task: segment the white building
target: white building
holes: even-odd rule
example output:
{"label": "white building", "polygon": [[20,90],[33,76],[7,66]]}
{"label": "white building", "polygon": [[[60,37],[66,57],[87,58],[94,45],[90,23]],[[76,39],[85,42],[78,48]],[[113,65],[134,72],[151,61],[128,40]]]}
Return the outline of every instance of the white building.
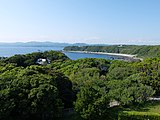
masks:
{"label": "white building", "polygon": [[36,63],[41,65],[50,64],[50,60],[49,59],[39,58],[36,62]]}

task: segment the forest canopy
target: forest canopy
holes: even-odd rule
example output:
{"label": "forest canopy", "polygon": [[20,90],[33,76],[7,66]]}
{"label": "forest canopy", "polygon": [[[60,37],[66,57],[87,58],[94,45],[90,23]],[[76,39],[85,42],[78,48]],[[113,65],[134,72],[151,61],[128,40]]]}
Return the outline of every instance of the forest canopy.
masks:
{"label": "forest canopy", "polygon": [[[135,107],[140,106],[144,104],[148,101],[149,97],[160,95],[160,78],[159,80],[160,72],[160,58],[150,58],[143,61],[135,62],[130,62],[114,60],[110,60],[95,58],[87,58],[75,60],[71,60],[61,52],[50,51],[46,52],[42,52],[32,53],[24,55],[17,55],[7,58],[2,59],[0,62],[0,119],[7,120],[18,120],[22,119],[27,120],[34,119],[47,120],[62,117],[64,113],[63,109],[70,108],[74,108],[74,111],[78,114],[84,119],[89,119],[96,120],[100,118],[103,119],[110,119],[113,108],[111,104],[113,101],[117,101],[119,106],[123,107]],[[47,58],[51,60],[50,64],[41,65],[36,63],[37,58]]]}

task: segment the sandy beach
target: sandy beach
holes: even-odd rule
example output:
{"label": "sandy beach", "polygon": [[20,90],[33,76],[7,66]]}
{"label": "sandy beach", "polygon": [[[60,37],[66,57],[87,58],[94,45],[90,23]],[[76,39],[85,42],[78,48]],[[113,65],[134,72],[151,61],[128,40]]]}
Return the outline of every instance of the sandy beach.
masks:
{"label": "sandy beach", "polygon": [[100,54],[107,55],[111,56],[118,57],[119,60],[132,61],[140,61],[138,60],[142,61],[144,59],[140,58],[137,58],[136,55],[127,54],[113,53],[101,52],[97,52],[83,51],[68,51],[66,52],[80,53],[93,54]]}
{"label": "sandy beach", "polygon": [[137,56],[135,55],[127,54],[113,53],[101,52],[97,52],[83,51],[66,51],[69,52],[79,53],[83,53],[96,54],[103,54],[113,56],[127,57],[131,57],[132,58]]}

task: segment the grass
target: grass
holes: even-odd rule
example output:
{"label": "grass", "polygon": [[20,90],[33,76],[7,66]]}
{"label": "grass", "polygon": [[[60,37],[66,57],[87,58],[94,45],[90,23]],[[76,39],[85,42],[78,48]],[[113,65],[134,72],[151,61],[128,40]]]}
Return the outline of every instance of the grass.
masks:
{"label": "grass", "polygon": [[135,112],[133,111],[138,112],[144,112],[149,114],[150,113],[156,113],[160,114],[160,101],[149,101],[143,105],[139,107],[133,107],[135,106],[131,107],[124,108],[118,112],[125,111],[130,111]]}
{"label": "grass", "polygon": [[153,101],[148,103],[143,107],[142,111],[150,112],[159,113],[160,113],[160,101]]}
{"label": "grass", "polygon": [[[118,113],[122,111],[126,111],[139,112],[145,112],[147,114],[153,113],[157,114],[155,113],[160,113],[160,101],[149,101],[149,102],[142,106],[137,108],[127,108],[117,107],[119,106],[111,108],[108,114],[110,118],[110,120],[117,120],[118,116]],[[81,116],[75,113],[67,116],[65,116],[59,120],[85,120],[81,118]]]}

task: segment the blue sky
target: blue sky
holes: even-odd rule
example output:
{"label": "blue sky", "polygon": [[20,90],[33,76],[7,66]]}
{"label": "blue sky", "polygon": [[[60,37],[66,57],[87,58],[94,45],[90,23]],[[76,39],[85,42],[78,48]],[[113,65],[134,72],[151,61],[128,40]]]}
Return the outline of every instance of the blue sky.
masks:
{"label": "blue sky", "polygon": [[72,43],[77,43],[81,42],[86,43],[94,43],[117,44],[160,44],[160,0],[0,0],[0,42],[17,42],[40,41],[65,42]]}

